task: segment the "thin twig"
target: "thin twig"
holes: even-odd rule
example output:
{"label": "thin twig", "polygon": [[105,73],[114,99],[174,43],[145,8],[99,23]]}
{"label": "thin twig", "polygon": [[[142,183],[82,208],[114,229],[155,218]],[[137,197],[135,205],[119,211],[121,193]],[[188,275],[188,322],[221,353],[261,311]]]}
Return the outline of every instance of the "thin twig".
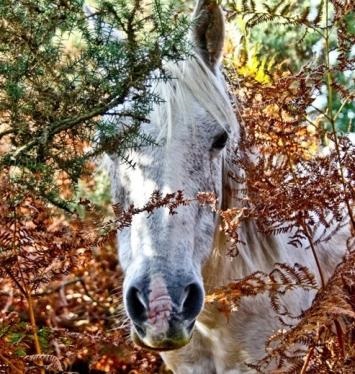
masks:
{"label": "thin twig", "polygon": [[[19,261],[18,256],[16,256],[16,261],[21,279],[22,283],[22,287],[19,289],[22,289],[25,297],[26,297],[28,305],[28,309],[32,331],[35,348],[36,353],[41,356],[42,352],[41,347],[39,340],[37,332],[37,327],[35,318],[34,307],[30,289],[29,289],[27,284]],[[18,220],[16,207],[15,206],[14,215],[14,222],[13,240],[12,244],[13,250],[18,250],[16,243],[17,233],[17,224]],[[40,371],[41,374],[45,374],[45,369],[41,366]],[[43,361],[39,359],[39,364],[43,367]]]}
{"label": "thin twig", "polygon": [[309,233],[308,228],[306,224],[303,216],[302,215],[302,220],[303,222],[301,224],[303,231],[306,236],[311,248],[314,259],[315,259],[317,268],[320,276],[322,289],[323,288],[325,287],[325,280],[320,262],[318,258],[311,234]]}
{"label": "thin twig", "polygon": [[304,363],[302,369],[301,368],[300,374],[305,374],[310,361],[313,355],[313,353],[315,348],[316,347],[312,346],[309,351],[307,355]]}
{"label": "thin twig", "polygon": [[341,358],[344,360],[345,356],[345,347],[343,333],[341,326],[338,320],[336,319],[334,319],[334,323],[336,330],[336,334],[338,339],[338,343],[339,345]]}
{"label": "thin twig", "polygon": [[[319,259],[314,245],[312,236],[308,230],[308,227],[304,217],[304,212],[302,212],[301,225],[303,231],[310,245],[314,259],[315,259],[316,264],[320,278],[321,282],[321,287],[324,288],[325,286],[325,280]],[[297,176],[293,168],[289,153],[287,152],[287,148],[285,147],[286,151],[286,154],[288,165],[294,181],[298,187],[299,188],[300,188],[300,184]],[[284,145],[284,147],[285,145],[283,141],[282,141]]]}
{"label": "thin twig", "polygon": [[[36,320],[35,318],[33,301],[30,292],[29,292],[27,296],[28,306],[32,331],[35,346],[36,354],[41,355],[42,351],[37,331],[38,329],[36,324]],[[40,368],[41,374],[45,374],[45,368]],[[39,359],[39,363],[42,367],[43,365],[43,361]]]}

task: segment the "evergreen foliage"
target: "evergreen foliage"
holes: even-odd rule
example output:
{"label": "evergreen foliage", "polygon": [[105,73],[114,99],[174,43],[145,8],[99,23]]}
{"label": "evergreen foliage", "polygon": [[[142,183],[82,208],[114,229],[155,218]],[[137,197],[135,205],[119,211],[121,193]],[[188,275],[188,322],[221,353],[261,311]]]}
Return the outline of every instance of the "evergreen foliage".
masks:
{"label": "evergreen foliage", "polygon": [[[84,16],[82,0],[64,1],[31,0],[18,2],[2,0],[0,4],[0,139],[1,143],[0,166],[17,166],[13,176],[17,181],[61,207],[70,209],[70,205],[59,197],[57,177],[60,172],[75,182],[86,172],[87,162],[89,158],[113,147],[118,151],[125,148],[151,144],[153,140],[139,137],[139,124],[144,121],[154,102],[160,99],[150,94],[149,89],[154,79],[165,79],[161,64],[165,59],[179,60],[185,57],[189,49],[186,39],[188,24],[187,17],[176,15],[173,2],[163,5],[157,0],[148,7],[141,1],[100,1],[93,14]],[[92,142],[98,129],[104,140],[100,144]],[[111,109],[110,119],[100,123],[100,116]],[[119,136],[114,129],[118,123],[125,129]],[[121,30],[123,39],[118,38],[113,28]],[[161,71],[153,78],[151,71]]]}

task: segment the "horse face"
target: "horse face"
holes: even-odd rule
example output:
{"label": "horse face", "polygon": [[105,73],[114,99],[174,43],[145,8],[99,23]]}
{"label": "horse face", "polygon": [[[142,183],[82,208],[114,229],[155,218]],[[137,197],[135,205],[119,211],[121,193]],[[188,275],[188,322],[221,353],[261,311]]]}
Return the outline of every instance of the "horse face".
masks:
{"label": "horse face", "polygon": [[[159,93],[165,102],[157,105],[151,114],[150,123],[142,125],[142,131],[156,138],[164,127],[170,128],[161,138],[161,146],[132,151],[129,156],[136,163],[134,168],[122,164],[117,160],[112,162],[111,176],[113,199],[126,207],[132,204],[137,207],[143,207],[155,190],[163,194],[183,190],[186,197],[193,198],[198,192],[206,191],[215,193],[217,197],[221,197],[222,179],[221,171],[223,149],[228,137],[229,125],[222,113],[227,100],[223,85],[216,68],[221,52],[223,37],[223,18],[219,8],[214,1],[199,1],[195,13],[195,25],[192,35],[200,57],[172,68],[172,75],[177,77],[175,82],[161,82]],[[126,311],[132,323],[132,336],[134,341],[143,347],[160,351],[180,348],[190,340],[195,320],[203,308],[204,291],[201,273],[202,264],[211,252],[217,218],[211,209],[195,202],[185,206],[178,207],[175,215],[170,215],[167,208],[156,209],[151,213],[142,213],[133,217],[132,225],[118,235],[120,263],[125,273],[123,292]]]}
{"label": "horse face", "polygon": [[[194,202],[176,209],[177,214],[171,215],[167,208],[159,208],[150,213],[142,213],[133,217],[132,225],[119,233],[119,246],[120,262],[125,272],[124,289],[124,300],[127,313],[133,323],[133,339],[142,345],[159,350],[178,348],[189,341],[194,323],[203,306],[204,293],[201,272],[203,262],[209,255],[212,248],[216,222],[215,214],[210,207]],[[222,185],[222,166],[223,148],[227,138],[226,132],[192,94],[189,99],[188,112],[173,114],[173,123],[177,125],[172,129],[171,138],[166,144],[160,147],[145,148],[130,154],[136,164],[135,169],[120,164],[113,183],[113,192],[117,200],[127,206],[132,203],[137,207],[142,207],[154,191],[159,190],[163,195],[183,189],[185,197],[194,198],[200,191],[212,191],[220,200]],[[146,131],[152,136],[155,129],[153,115]]]}

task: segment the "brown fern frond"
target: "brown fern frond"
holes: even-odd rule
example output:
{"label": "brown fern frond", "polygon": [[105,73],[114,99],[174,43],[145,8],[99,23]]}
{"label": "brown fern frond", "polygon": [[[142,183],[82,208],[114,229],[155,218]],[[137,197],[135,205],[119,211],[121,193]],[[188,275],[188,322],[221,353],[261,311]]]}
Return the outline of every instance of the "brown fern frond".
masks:
{"label": "brown fern frond", "polygon": [[53,355],[43,354],[38,354],[36,355],[29,355],[25,357],[25,360],[29,362],[37,363],[42,362],[46,370],[54,371],[58,372],[59,371],[63,371],[63,367],[60,361],[57,357]]}
{"label": "brown fern frond", "polygon": [[282,305],[280,298],[285,293],[298,287],[307,290],[317,289],[314,275],[310,272],[308,268],[297,264],[293,266],[286,264],[276,264],[274,269],[268,274],[258,271],[238,281],[231,283],[224,287],[212,291],[206,298],[206,302],[216,304],[219,309],[226,313],[229,313],[236,309],[242,297],[247,296],[253,296],[265,293],[269,296],[272,306],[278,314],[290,316],[285,305]]}
{"label": "brown fern frond", "polygon": [[[268,372],[268,367],[274,365],[280,368],[284,368],[285,372],[291,373],[294,366],[291,359],[295,358],[294,351],[301,345],[305,354],[295,357],[301,360],[304,373],[351,373],[354,363],[355,299],[355,271],[355,253],[351,252],[339,266],[325,288],[319,292],[310,308],[304,312],[302,318],[297,325],[286,331],[280,331],[269,340],[268,345],[269,354],[256,364],[260,372]],[[307,353],[312,352],[308,357]]]}

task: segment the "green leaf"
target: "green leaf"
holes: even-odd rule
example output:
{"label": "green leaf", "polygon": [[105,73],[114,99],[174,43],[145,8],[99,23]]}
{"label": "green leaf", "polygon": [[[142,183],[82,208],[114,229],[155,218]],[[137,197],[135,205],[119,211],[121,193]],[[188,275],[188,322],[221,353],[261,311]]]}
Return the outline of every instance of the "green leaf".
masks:
{"label": "green leaf", "polygon": [[16,347],[15,354],[16,355],[20,357],[23,357],[27,355],[27,353],[23,347],[18,347],[17,349]]}
{"label": "green leaf", "polygon": [[20,343],[26,336],[27,335],[21,332],[13,332],[8,335],[8,339],[10,343],[15,345]]}

